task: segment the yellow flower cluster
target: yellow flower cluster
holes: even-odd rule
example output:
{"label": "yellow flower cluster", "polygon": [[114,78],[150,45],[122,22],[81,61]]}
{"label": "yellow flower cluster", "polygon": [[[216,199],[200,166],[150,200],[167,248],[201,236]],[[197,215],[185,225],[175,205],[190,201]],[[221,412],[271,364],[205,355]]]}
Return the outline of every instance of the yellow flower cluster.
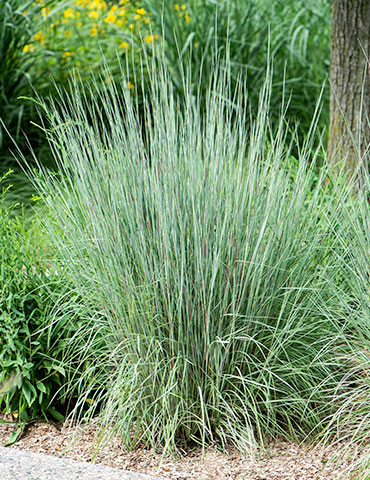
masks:
{"label": "yellow flower cluster", "polygon": [[68,18],[72,18],[74,17],[74,13],[75,13],[73,9],[71,8],[69,8],[64,11],[64,17],[68,19]]}
{"label": "yellow flower cluster", "polygon": [[[115,24],[118,28],[122,27],[128,23],[128,18],[132,13],[134,20],[143,20],[145,24],[150,22],[147,13],[144,8],[135,8],[135,6],[131,0],[120,0],[119,5],[110,3],[103,0],[73,0],[73,7],[70,7],[64,10],[63,15],[64,16],[63,23],[65,23],[65,19],[71,19],[80,16],[82,10],[87,10],[87,17],[95,21],[102,21],[109,24]],[[93,37],[97,34],[94,32]]]}
{"label": "yellow flower cluster", "polygon": [[159,38],[157,34],[154,35],[152,34],[144,37],[144,41],[149,44],[154,43],[154,41],[158,39]]}
{"label": "yellow flower cluster", "polygon": [[180,13],[178,13],[180,18],[183,17],[187,23],[191,22],[191,18],[188,14],[187,11],[187,7],[184,3],[180,6],[179,4],[175,4],[174,6],[175,10]]}
{"label": "yellow flower cluster", "polygon": [[[140,49],[141,38],[147,45],[152,45],[160,36],[152,30],[150,23],[151,13],[145,10],[139,0],[66,0],[64,9],[54,9],[44,0],[33,0],[42,6],[41,16],[45,17],[44,29],[35,34],[32,43],[24,46],[23,52],[32,52],[36,49],[46,48],[50,51],[58,50],[62,59],[74,58],[77,63],[78,52],[81,52],[81,63],[87,62],[96,51],[96,58],[100,55],[102,42],[106,45],[110,44],[113,48],[107,47],[113,52],[117,48],[124,52],[129,50],[135,45]],[[174,8],[178,16],[186,22],[191,22],[190,12],[186,4],[176,3]]]}
{"label": "yellow flower cluster", "polygon": [[30,53],[34,51],[35,49],[33,45],[31,44],[26,44],[23,48],[23,50],[21,50],[25,53],[28,52]]}
{"label": "yellow flower cluster", "polygon": [[44,0],[33,0],[42,6],[41,17],[45,17],[44,29],[34,35],[33,42],[23,47],[24,52],[32,52],[36,49],[40,50],[42,44],[52,52],[56,47],[61,53],[62,58],[67,59],[73,56],[79,50],[95,41],[94,45],[90,52],[94,49],[97,53],[100,48],[93,37],[98,37],[99,41],[113,43],[112,52],[114,49],[114,45],[123,51],[127,51],[135,43],[134,38],[139,42],[142,37],[147,44],[151,44],[160,37],[153,33],[149,26],[151,13],[147,12],[137,0],[70,0],[66,2],[64,9],[53,10]]}
{"label": "yellow flower cluster", "polygon": [[[119,29],[126,27],[132,32],[135,27],[134,21],[141,22],[144,24],[149,24],[149,15],[144,8],[141,7],[131,0],[120,0],[118,4],[103,0],[74,0],[72,6],[64,10],[63,15],[62,23],[68,23],[69,20],[73,20],[82,14],[85,18],[85,24],[92,20],[95,23],[91,24],[89,32],[92,37],[96,37],[99,33],[103,33],[103,24],[113,25]],[[125,46],[127,42],[122,42],[118,45],[124,44]],[[82,27],[84,23],[80,22]],[[128,48],[126,46],[121,48]]]}
{"label": "yellow flower cluster", "polygon": [[40,31],[34,35],[34,40],[37,42],[44,43],[45,41],[45,37],[42,31]]}

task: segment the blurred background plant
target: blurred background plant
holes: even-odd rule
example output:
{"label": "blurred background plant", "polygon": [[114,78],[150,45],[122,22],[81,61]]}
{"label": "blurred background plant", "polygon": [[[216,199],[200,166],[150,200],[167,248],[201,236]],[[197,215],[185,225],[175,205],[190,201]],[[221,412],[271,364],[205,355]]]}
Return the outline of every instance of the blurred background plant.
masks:
{"label": "blurred background plant", "polygon": [[[70,0],[63,3],[63,7],[55,11],[47,9],[45,21],[40,29],[34,36],[27,48],[38,54],[43,63],[47,65],[57,85],[66,85],[73,67],[82,81],[87,80],[93,73],[102,72],[102,67],[106,61],[112,66],[111,73],[114,77],[115,70],[119,71],[118,60],[119,56],[129,52],[134,64],[140,60],[136,54],[142,50],[141,40],[146,44],[152,44],[159,36],[151,34],[149,23],[149,13],[135,2],[128,0],[115,1],[93,0]],[[50,90],[50,79],[45,78],[37,83],[41,92]],[[108,82],[113,81],[113,77],[103,79]]]}
{"label": "blurred background plant", "polygon": [[[32,77],[32,72],[36,62],[36,57],[29,54],[33,51],[30,45],[35,33],[40,27],[43,17],[44,7],[34,1],[14,0],[5,0],[0,3],[0,56],[1,60],[0,79],[0,117],[10,133],[19,144],[23,143],[21,131],[24,126],[29,127],[34,114],[33,106],[18,97],[31,94],[30,81]],[[1,124],[0,127],[0,139],[1,167],[9,158],[8,148],[12,143]],[[35,135],[32,129],[27,128],[26,132],[36,149],[39,135]],[[46,1],[44,5],[48,5],[52,2]]]}
{"label": "blurred background plant", "polygon": [[10,165],[15,171],[12,176],[12,181],[16,188],[6,197],[28,203],[32,193],[27,179],[19,169],[11,153],[14,139],[29,163],[33,161],[33,155],[29,155],[31,146],[39,162],[52,167],[53,163],[49,148],[44,140],[44,134],[37,125],[38,120],[33,103],[29,99],[34,96],[36,91],[42,96],[55,95],[55,88],[62,86],[68,89],[68,84],[73,71],[82,82],[88,81],[92,73],[103,74],[103,64],[109,62],[112,68],[109,77],[101,77],[102,83],[112,82],[119,69],[119,58],[124,61],[133,73],[132,79],[127,81],[129,87],[135,95],[135,85],[134,76],[139,62],[138,52],[142,51],[143,45],[150,47],[157,39],[158,35],[152,33],[149,26],[149,14],[141,7],[128,0],[119,2],[98,0],[36,0],[25,2],[21,0],[9,0],[0,4],[1,56],[2,56],[0,117],[4,124],[0,129],[0,172],[4,173]]}
{"label": "blurred background plant", "polygon": [[[281,100],[284,89],[286,98],[290,98],[289,108],[286,115],[287,120],[300,123],[301,131],[307,133],[313,117],[317,100],[329,70],[330,58],[330,1],[324,0],[273,2],[262,0],[207,0],[203,1],[192,0],[182,3],[175,0],[143,0],[146,9],[152,13],[151,24],[154,31],[163,32],[165,43],[165,56],[168,62],[171,79],[181,92],[184,67],[190,71],[194,94],[197,95],[199,87],[201,96],[205,98],[207,81],[199,82],[199,77],[211,79],[219,53],[228,51],[234,85],[241,71],[246,75],[247,83],[248,106],[255,115],[258,102],[259,91],[265,79],[269,61],[273,62],[273,80],[270,112],[270,120],[276,125],[280,117]],[[325,88],[323,98],[323,114],[321,118],[321,128],[328,124],[328,89]]]}
{"label": "blurred background plant", "polygon": [[[280,103],[284,85],[286,97],[291,97],[287,118],[300,122],[303,132],[308,130],[317,100],[329,69],[330,23],[330,2],[326,0],[301,1],[284,3],[261,0],[204,0],[190,0],[185,3],[179,3],[174,0],[111,1],[97,0],[71,0],[63,3],[57,14],[48,14],[42,28],[35,35],[29,48],[41,53],[42,69],[46,63],[58,84],[66,84],[70,68],[74,67],[83,81],[90,77],[92,71],[100,72],[105,60],[109,64],[112,77],[104,79],[111,82],[119,78],[118,57],[132,69],[132,79],[128,79],[130,88],[135,90],[135,82],[147,81],[146,77],[142,78],[140,55],[145,50],[150,57],[152,44],[164,38],[163,53],[167,60],[171,80],[176,87],[179,95],[182,91],[183,67],[190,74],[194,95],[206,96],[207,81],[199,82],[200,76],[210,78],[219,54],[228,49],[235,82],[242,69],[248,78],[248,95],[250,108],[257,104],[260,87],[264,80],[269,60],[273,60],[274,68],[271,119],[277,121],[280,115]],[[328,93],[325,89],[322,125],[327,123]],[[45,83],[38,82],[39,89],[47,91],[50,86],[48,77],[44,77]]]}
{"label": "blurred background plant", "polygon": [[[308,130],[318,97],[329,68],[330,20],[330,0],[293,1],[272,3],[265,0],[209,0],[178,3],[174,0],[144,0],[140,1],[124,0],[37,0],[32,1],[8,0],[0,5],[2,40],[1,52],[4,66],[1,73],[2,102],[0,116],[13,137],[22,145],[20,131],[24,130],[41,163],[52,163],[52,158],[39,129],[31,123],[35,120],[33,104],[18,96],[33,96],[29,81],[41,96],[55,95],[55,85],[67,88],[73,69],[82,83],[89,80],[93,71],[96,80],[101,73],[101,84],[115,82],[119,89],[119,62],[123,63],[130,73],[127,77],[128,85],[133,95],[140,95],[142,82],[148,82],[148,74],[142,64],[141,56],[143,52],[151,58],[153,45],[158,50],[163,46],[162,54],[166,57],[169,75],[178,95],[182,94],[183,68],[189,76],[193,95],[206,99],[207,81],[198,82],[200,75],[209,79],[219,53],[228,47],[234,85],[242,70],[248,77],[248,107],[255,115],[260,87],[264,80],[269,59],[273,59],[274,68],[270,115],[272,123],[278,123],[282,95],[291,99],[286,119],[299,122],[302,133]],[[11,142],[2,130],[2,158],[15,165],[8,152]],[[325,88],[323,96],[323,112],[321,116],[321,127],[326,126],[328,117],[328,92]],[[105,75],[103,66],[106,61],[110,67],[109,77]],[[18,183],[21,188],[24,179],[21,175]],[[28,150],[24,143],[22,151]]]}

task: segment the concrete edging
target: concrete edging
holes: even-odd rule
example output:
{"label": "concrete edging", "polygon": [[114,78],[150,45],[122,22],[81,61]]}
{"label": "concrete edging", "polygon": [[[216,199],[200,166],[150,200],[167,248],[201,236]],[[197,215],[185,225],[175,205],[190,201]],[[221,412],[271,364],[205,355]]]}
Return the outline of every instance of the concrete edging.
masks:
{"label": "concrete edging", "polygon": [[9,448],[0,447],[0,476],[1,480],[160,480],[159,478],[132,472],[126,471],[91,463],[56,457],[51,455],[47,455],[23,451],[16,448]]}

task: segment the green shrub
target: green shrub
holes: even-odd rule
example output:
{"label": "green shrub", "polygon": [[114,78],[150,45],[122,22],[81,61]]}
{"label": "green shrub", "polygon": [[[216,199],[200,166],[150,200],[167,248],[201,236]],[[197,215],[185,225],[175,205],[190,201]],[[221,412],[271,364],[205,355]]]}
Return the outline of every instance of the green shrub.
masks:
{"label": "green shrub", "polygon": [[[89,93],[97,102],[86,110],[85,91],[76,85],[68,101],[52,102],[45,107],[50,122],[49,139],[61,175],[51,175],[45,170],[42,179],[33,179],[48,209],[47,232],[88,311],[100,313],[95,322],[79,329],[80,343],[104,331],[96,359],[89,362],[90,377],[85,399],[91,387],[105,392],[102,420],[120,432],[126,445],[144,444],[171,450],[188,442],[232,442],[244,451],[269,436],[299,438],[321,433],[337,404],[333,401],[341,381],[349,370],[347,353],[352,351],[342,310],[337,307],[333,279],[340,270],[335,260],[336,237],[326,219],[334,212],[332,203],[322,192],[327,169],[313,183],[313,167],[310,163],[318,153],[312,149],[312,139],[299,146],[294,182],[286,166],[291,157],[285,120],[281,118],[277,134],[272,136],[268,117],[269,83],[262,92],[256,121],[251,126],[246,107],[245,83],[232,92],[228,69],[217,72],[209,89],[205,106],[185,86],[181,104],[169,79],[167,65],[152,64],[151,88],[143,94],[146,107],[146,136],[141,135],[138,107],[127,88],[118,96],[112,83],[103,90],[97,84]],[[94,381],[94,370],[101,367],[107,380]],[[105,128],[99,119],[108,118]]]}
{"label": "green shrub", "polygon": [[12,215],[12,207],[5,205],[6,190],[3,190],[0,199],[0,257],[1,261],[0,280],[0,381],[6,382],[13,375],[17,375],[17,385],[4,395],[0,396],[0,408],[19,417],[21,422],[40,416],[61,420],[68,409],[68,404],[75,400],[71,398],[76,389],[68,397],[64,384],[71,371],[65,368],[63,359],[70,340],[78,328],[78,317],[72,307],[76,299],[66,278],[51,264],[45,260],[45,241],[43,233],[36,221],[26,221],[24,216]]}

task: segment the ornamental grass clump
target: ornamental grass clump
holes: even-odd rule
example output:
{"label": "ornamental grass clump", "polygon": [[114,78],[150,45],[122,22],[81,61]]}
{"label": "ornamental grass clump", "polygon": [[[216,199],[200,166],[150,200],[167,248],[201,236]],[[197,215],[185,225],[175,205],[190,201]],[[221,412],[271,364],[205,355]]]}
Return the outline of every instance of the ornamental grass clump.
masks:
{"label": "ornamental grass clump", "polygon": [[[269,81],[262,89],[257,119],[251,123],[246,104],[244,80],[231,92],[227,64],[217,70],[209,87],[204,109],[184,84],[184,102],[176,99],[164,65],[152,60],[150,89],[144,91],[145,117],[143,122],[128,87],[119,96],[111,83],[104,89],[74,84],[70,98],[63,95],[44,106],[49,122],[48,135],[59,171],[57,175],[45,171],[33,179],[48,209],[44,224],[65,271],[95,320],[80,327],[75,341],[85,339],[86,347],[98,339],[99,347],[86,369],[90,381],[79,405],[87,400],[94,412],[94,400],[88,390],[100,391],[99,402],[102,424],[114,427],[127,446],[147,445],[171,451],[192,441],[203,445],[215,441],[233,444],[244,451],[264,441],[265,436],[299,438],[321,431],[332,406],[329,402],[346,366],[340,354],[349,349],[344,336],[344,321],[329,317],[332,285],[328,273],[336,273],[327,256],[335,237],[324,217],[331,208],[321,190],[326,176],[325,167],[319,179],[313,174],[316,155],[309,140],[295,146],[299,153],[294,181],[286,165],[290,162],[290,146],[298,139],[289,137],[283,114],[276,133],[269,128]],[[70,361],[83,362],[83,348],[74,355],[72,347]],[[94,369],[105,371],[104,381],[94,382]]]}
{"label": "ornamental grass clump", "polygon": [[[351,196],[338,186],[335,193],[338,199],[338,205],[335,221],[330,223],[340,246],[336,257],[341,271],[340,280],[336,282],[336,304],[342,310],[347,321],[347,337],[353,349],[348,359],[349,368],[341,380],[331,401],[333,406],[331,414],[324,431],[323,442],[339,445],[332,460],[341,462],[345,457],[349,458],[346,478],[354,478],[364,480],[369,478],[370,454],[370,408],[369,404],[370,392],[370,276],[369,250],[370,240],[370,213],[369,208],[370,176],[367,168],[361,168],[368,163],[366,156],[359,158],[358,171],[353,172],[353,188]],[[358,188],[359,176],[361,188]]]}

